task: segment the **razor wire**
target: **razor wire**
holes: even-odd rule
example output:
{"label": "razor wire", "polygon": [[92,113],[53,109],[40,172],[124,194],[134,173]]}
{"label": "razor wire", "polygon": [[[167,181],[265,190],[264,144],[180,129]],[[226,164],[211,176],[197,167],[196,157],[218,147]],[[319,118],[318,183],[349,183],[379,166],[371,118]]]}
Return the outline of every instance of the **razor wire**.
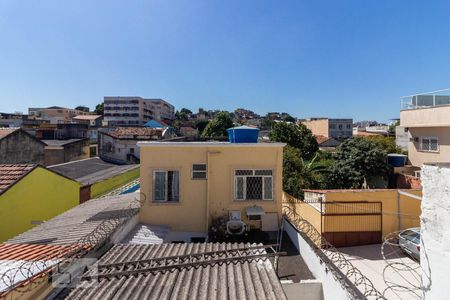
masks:
{"label": "razor wire", "polygon": [[[16,267],[11,268],[5,271],[0,277],[0,283],[5,287],[3,291],[0,291],[0,299],[16,299],[29,292],[42,283],[36,279],[48,276],[50,281],[55,275],[52,271],[56,269],[63,269],[81,259],[87,254],[102,247],[108,240],[113,232],[121,225],[125,223],[139,212],[140,207],[144,203],[146,198],[145,194],[140,193],[139,197],[135,197],[127,207],[120,209],[119,213],[112,217],[104,220],[90,232],[69,245],[63,244],[56,246],[62,246],[61,249],[56,249],[41,255],[31,261],[22,262]],[[111,204],[98,213],[105,211],[114,204]],[[98,199],[92,199],[88,201],[95,201]]]}
{"label": "razor wire", "polygon": [[[386,298],[393,299],[423,299],[423,292],[426,288],[423,284],[422,276],[427,276],[428,273],[423,270],[422,265],[426,265],[428,264],[423,264],[407,256],[402,249],[399,243],[399,234],[403,231],[397,231],[386,235],[381,247],[381,253],[386,265],[383,271],[383,279],[387,287],[383,292],[383,294]],[[426,248],[424,246],[423,238],[421,237],[420,241],[421,251],[424,255],[420,258],[427,260]]]}
{"label": "razor wire", "polygon": [[310,223],[299,215],[292,206],[293,202],[284,202],[282,208],[284,217],[293,225],[315,252],[318,256],[326,265],[326,270],[330,270],[334,277],[346,291],[351,299],[386,299],[382,293],[377,290],[372,282],[339,251],[323,237],[321,233]]}

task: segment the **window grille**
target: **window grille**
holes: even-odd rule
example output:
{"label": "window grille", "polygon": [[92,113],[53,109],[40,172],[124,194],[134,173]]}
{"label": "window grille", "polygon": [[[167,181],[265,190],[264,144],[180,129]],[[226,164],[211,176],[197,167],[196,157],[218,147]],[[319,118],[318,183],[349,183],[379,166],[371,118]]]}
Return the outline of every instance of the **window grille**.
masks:
{"label": "window grille", "polygon": [[193,164],[192,167],[192,179],[207,179],[207,165],[205,164]]}
{"label": "window grille", "polygon": [[235,170],[235,200],[273,200],[273,174],[272,170]]}
{"label": "window grille", "polygon": [[179,202],[179,171],[166,171],[154,171],[153,177],[154,197],[154,201],[163,202]]}
{"label": "window grille", "polygon": [[424,151],[435,152],[439,151],[439,143],[437,138],[435,137],[425,137],[423,138],[422,139],[421,150]]}

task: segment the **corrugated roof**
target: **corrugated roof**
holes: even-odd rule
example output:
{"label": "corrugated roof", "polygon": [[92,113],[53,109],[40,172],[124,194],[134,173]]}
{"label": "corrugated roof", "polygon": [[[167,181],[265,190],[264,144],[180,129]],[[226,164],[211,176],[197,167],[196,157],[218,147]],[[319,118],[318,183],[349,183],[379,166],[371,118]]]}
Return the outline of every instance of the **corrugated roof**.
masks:
{"label": "corrugated roof", "polygon": [[[68,295],[68,299],[216,299],[287,299],[270,260],[258,260],[208,265],[196,268],[175,268],[168,271],[156,271],[134,275],[120,275],[110,278],[101,278],[97,280],[83,279],[79,285]],[[122,262],[191,254],[240,248],[251,244],[199,243],[184,244],[136,245],[116,245],[99,260],[100,265]],[[221,258],[230,257],[229,254],[222,254]]]}
{"label": "corrugated roof", "polygon": [[7,241],[7,243],[17,243],[44,244],[53,245],[78,243],[82,242],[94,246],[103,238],[107,237],[132,216],[137,215],[139,208],[139,203],[136,199],[134,194],[119,195],[90,200],[71,209],[46,222],[27,231]]}
{"label": "corrugated roof", "polygon": [[104,180],[123,173],[136,168],[139,168],[139,165],[118,165],[104,161],[97,157],[94,158],[86,159],[50,166],[48,168],[61,174],[65,176],[75,180],[85,185],[90,184]]}
{"label": "corrugated roof", "polygon": [[165,238],[171,229],[167,226],[157,225],[137,224],[128,234],[122,241],[122,243],[127,244],[159,244],[163,243]]}
{"label": "corrugated roof", "polygon": [[5,190],[9,188],[16,183],[27,174],[36,167],[36,165],[30,164],[0,164],[0,194],[2,194]]}

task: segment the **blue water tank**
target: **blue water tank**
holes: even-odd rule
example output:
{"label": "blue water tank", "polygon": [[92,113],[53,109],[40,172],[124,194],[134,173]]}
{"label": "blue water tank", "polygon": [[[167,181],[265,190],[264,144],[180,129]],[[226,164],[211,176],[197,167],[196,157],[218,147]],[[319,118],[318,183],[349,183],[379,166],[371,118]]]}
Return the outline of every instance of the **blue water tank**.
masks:
{"label": "blue water tank", "polygon": [[401,167],[405,166],[406,162],[407,156],[402,154],[387,154],[388,164],[392,166],[393,167]]}
{"label": "blue water tank", "polygon": [[228,134],[230,143],[257,143],[258,141],[259,129],[254,127],[244,126],[237,126],[239,127],[235,127],[227,129]]}

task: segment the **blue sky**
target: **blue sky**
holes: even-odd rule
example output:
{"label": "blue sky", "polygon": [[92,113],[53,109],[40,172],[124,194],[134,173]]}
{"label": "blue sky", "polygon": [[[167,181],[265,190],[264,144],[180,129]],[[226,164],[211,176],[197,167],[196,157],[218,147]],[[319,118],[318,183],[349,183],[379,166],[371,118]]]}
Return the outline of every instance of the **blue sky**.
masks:
{"label": "blue sky", "polygon": [[31,1],[1,0],[0,7],[0,112],[27,111],[27,107],[57,105],[71,107],[82,105],[93,107],[108,95],[133,95],[165,98],[179,108],[233,109],[243,107],[262,113],[269,111],[285,111],[297,117],[325,116],[334,117],[351,117],[356,120],[373,119],[382,121],[399,116],[399,96],[450,87],[450,1],[402,1],[396,0],[316,1],[209,0],[161,1]]}

